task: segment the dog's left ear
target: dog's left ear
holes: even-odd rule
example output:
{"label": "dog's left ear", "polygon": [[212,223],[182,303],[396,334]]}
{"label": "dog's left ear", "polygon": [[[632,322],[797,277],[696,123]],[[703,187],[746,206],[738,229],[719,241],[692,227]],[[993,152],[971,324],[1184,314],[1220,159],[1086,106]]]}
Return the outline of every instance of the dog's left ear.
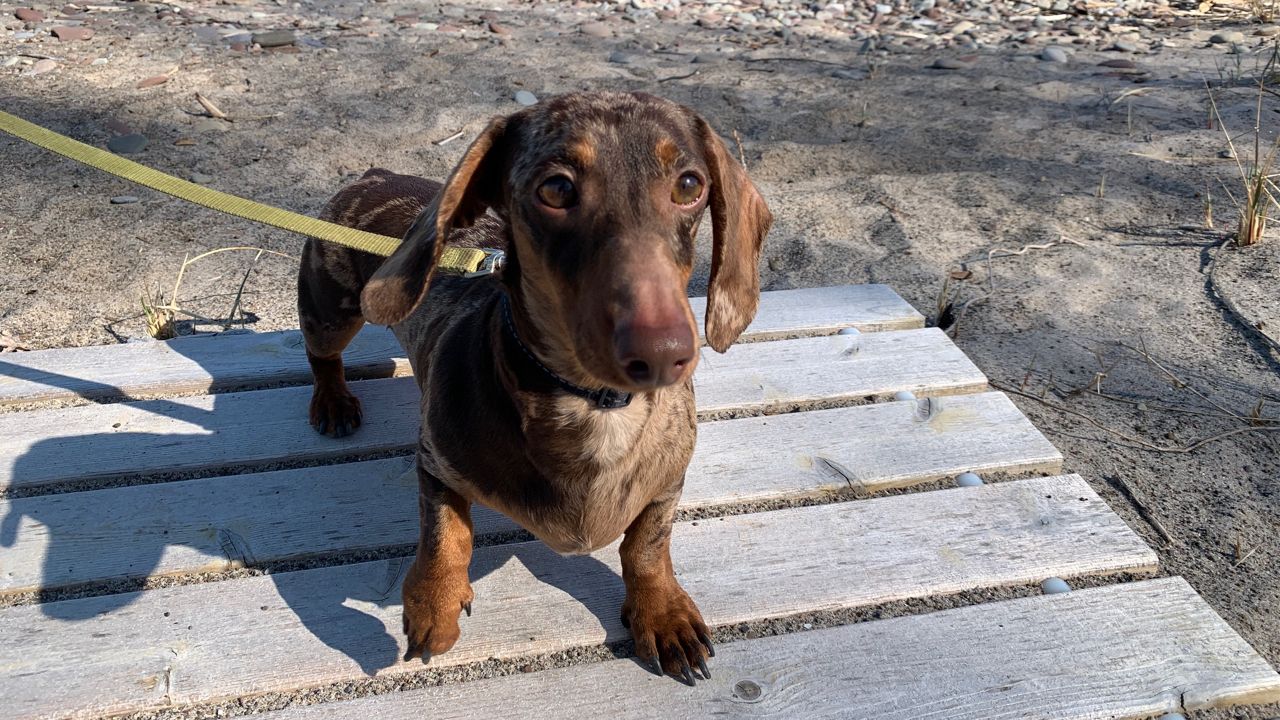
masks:
{"label": "dog's left ear", "polygon": [[732,155],[725,144],[705,120],[699,117],[696,121],[702,138],[706,162],[710,175],[709,203],[713,227],[713,243],[705,325],[707,342],[718,352],[724,352],[740,335],[754,318],[759,302],[759,282],[758,263],[763,242],[772,224],[772,216],[761,195],[746,174],[745,169]]}
{"label": "dog's left ear", "polygon": [[488,208],[500,202],[507,118],[498,118],[493,120],[468,149],[431,205],[424,209],[407,232],[400,246],[373,274],[361,294],[361,308],[366,320],[375,324],[392,325],[400,322],[414,310],[425,295],[452,229],[470,226]]}

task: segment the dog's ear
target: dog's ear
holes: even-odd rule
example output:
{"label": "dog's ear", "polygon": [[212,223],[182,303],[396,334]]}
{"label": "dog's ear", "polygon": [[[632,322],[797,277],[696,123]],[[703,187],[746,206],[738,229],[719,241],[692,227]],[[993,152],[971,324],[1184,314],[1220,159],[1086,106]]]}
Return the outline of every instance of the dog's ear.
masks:
{"label": "dog's ear", "polygon": [[772,224],[772,216],[761,195],[747,176],[744,168],[731,154],[725,144],[705,120],[698,118],[697,123],[704,147],[705,159],[710,175],[709,203],[713,227],[713,245],[705,324],[707,342],[718,352],[724,352],[740,335],[754,318],[759,303],[759,284],[758,263],[763,242]]}
{"label": "dog's ear", "polygon": [[452,229],[470,226],[487,208],[501,201],[507,119],[499,118],[492,121],[468,149],[433,202],[416,219],[395,251],[373,274],[361,294],[361,308],[366,320],[375,324],[392,325],[400,322],[414,310],[424,297]]}

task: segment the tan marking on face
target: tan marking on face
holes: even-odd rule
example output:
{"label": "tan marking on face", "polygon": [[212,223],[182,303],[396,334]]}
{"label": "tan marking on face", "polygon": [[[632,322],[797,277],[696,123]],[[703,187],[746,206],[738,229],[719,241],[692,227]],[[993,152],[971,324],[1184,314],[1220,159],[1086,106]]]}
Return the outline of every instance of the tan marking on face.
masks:
{"label": "tan marking on face", "polygon": [[575,140],[568,146],[567,151],[570,158],[577,164],[583,168],[589,168],[594,166],[597,160],[597,155],[596,144],[592,138],[586,137]]}
{"label": "tan marking on face", "polygon": [[668,138],[662,138],[656,143],[655,150],[655,154],[664,169],[670,170],[671,168],[679,158],[680,152],[675,143]]}

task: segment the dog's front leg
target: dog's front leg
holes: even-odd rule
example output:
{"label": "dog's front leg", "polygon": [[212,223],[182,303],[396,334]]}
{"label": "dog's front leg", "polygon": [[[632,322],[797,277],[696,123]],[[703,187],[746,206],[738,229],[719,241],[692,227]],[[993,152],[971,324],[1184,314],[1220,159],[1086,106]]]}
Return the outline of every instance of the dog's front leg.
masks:
{"label": "dog's front leg", "polygon": [[691,666],[697,666],[705,679],[710,677],[704,660],[714,654],[709,632],[696,605],[675,579],[670,554],[671,531],[679,492],[672,497],[659,500],[646,507],[627,529],[620,551],[626,595],[622,610],[622,621],[631,631],[639,658],[652,662],[657,661],[663,671],[682,678],[689,684],[695,683]]}
{"label": "dog's front leg", "polygon": [[460,637],[459,614],[464,610],[470,615],[473,596],[468,574],[473,542],[470,501],[447,487],[419,464],[420,539],[415,559],[403,583],[403,623],[407,641],[406,661],[418,656],[427,659],[450,649]]}

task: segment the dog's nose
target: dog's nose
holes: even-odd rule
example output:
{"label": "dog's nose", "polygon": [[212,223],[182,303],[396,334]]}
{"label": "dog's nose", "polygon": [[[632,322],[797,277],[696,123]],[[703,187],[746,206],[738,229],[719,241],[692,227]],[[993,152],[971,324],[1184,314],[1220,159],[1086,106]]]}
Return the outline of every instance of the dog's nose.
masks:
{"label": "dog's nose", "polygon": [[652,386],[664,386],[674,384],[682,379],[693,361],[695,342],[692,330],[686,321],[676,324],[659,327],[637,325],[621,328],[615,337],[616,358],[626,376],[637,385]]}

